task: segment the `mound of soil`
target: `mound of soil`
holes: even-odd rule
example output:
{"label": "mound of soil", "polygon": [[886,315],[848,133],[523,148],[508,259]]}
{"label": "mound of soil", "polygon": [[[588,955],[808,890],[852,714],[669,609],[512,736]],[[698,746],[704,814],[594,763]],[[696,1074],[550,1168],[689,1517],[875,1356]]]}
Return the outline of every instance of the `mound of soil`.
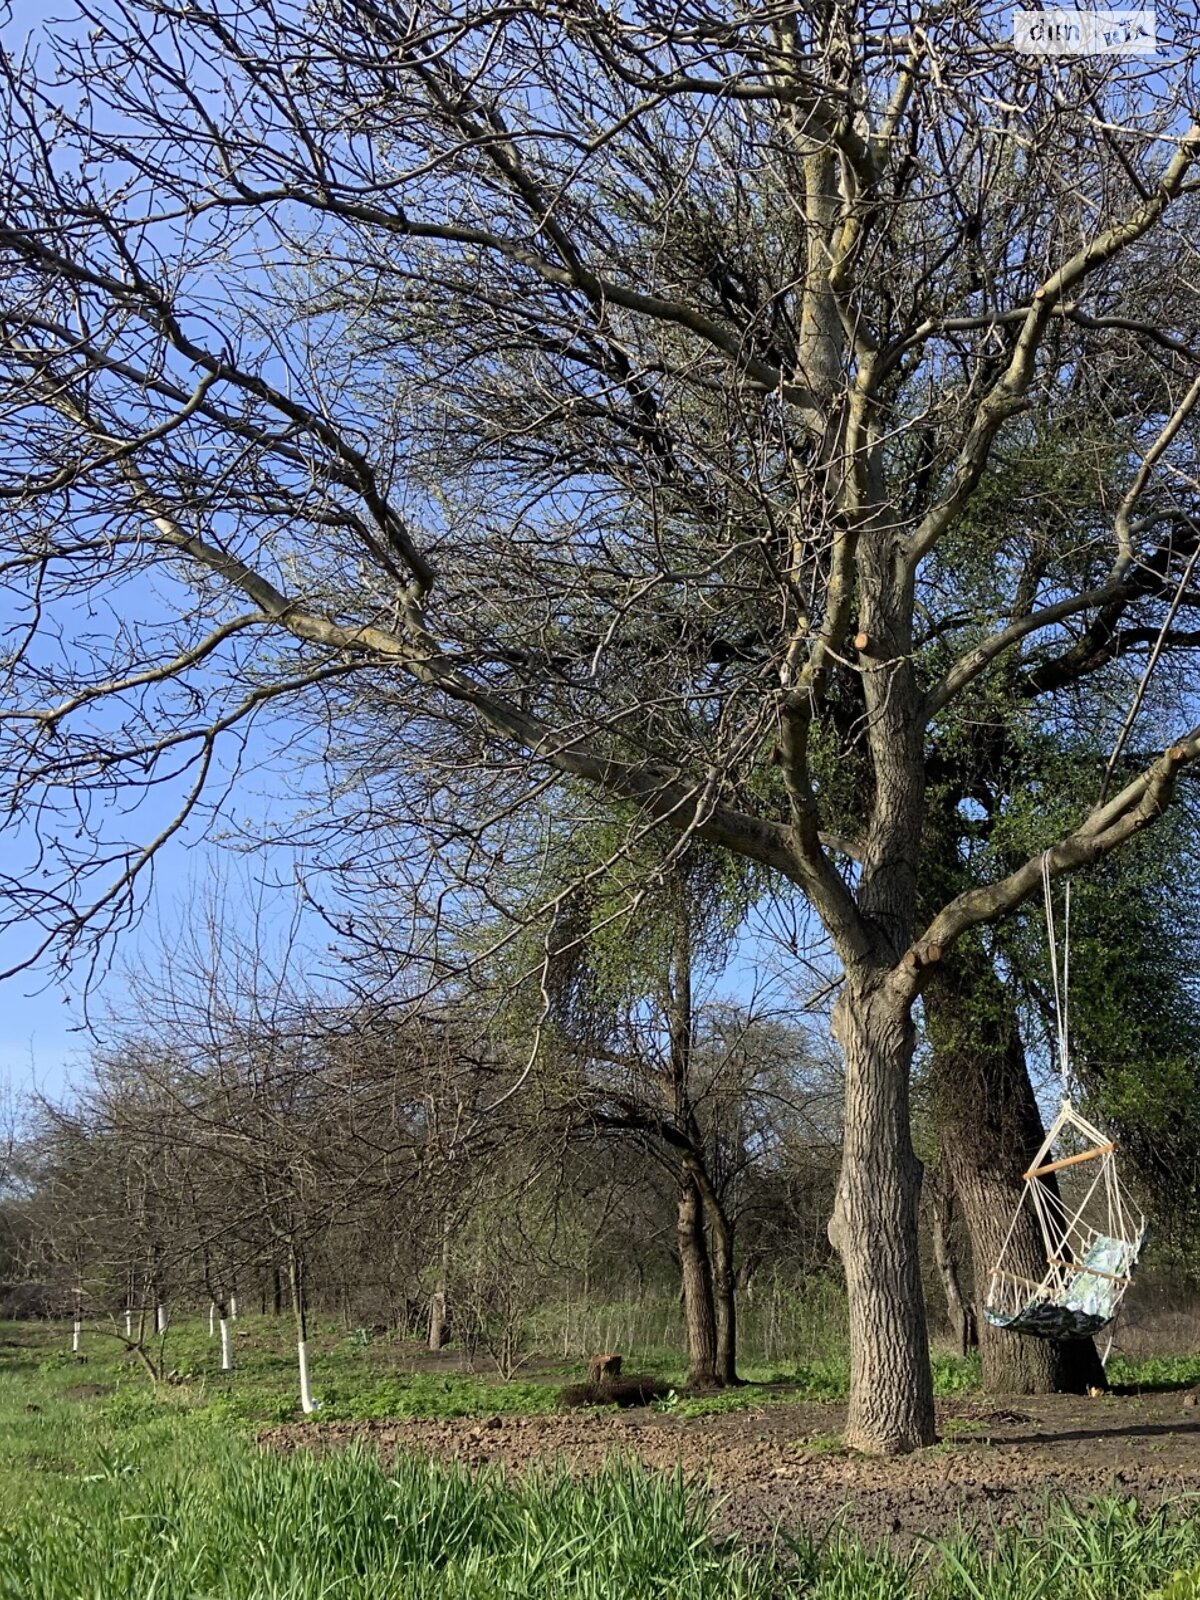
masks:
{"label": "mound of soil", "polygon": [[852,1455],[839,1446],[845,1406],[815,1403],[770,1405],[694,1419],[642,1412],[493,1419],[486,1431],[471,1420],[294,1424],[264,1430],[259,1439],[273,1448],[340,1448],[355,1440],[373,1444],[387,1459],[403,1449],[521,1472],[533,1461],[564,1463],[572,1472],[594,1472],[610,1455],[634,1456],[653,1469],[684,1471],[708,1480],[718,1495],[717,1526],[758,1541],[777,1527],[821,1533],[836,1524],[870,1543],[882,1540],[901,1548],[928,1535],[952,1535],[960,1524],[980,1528],[1039,1518],[1050,1495],[1068,1496],[1081,1505],[1111,1493],[1152,1503],[1200,1493],[1200,1416],[1182,1407],[1178,1393],[1088,1398],[1070,1396],[1022,1397],[1014,1404],[981,1398],[946,1401],[939,1406],[940,1446],[906,1457],[880,1460]]}
{"label": "mound of soil", "polygon": [[560,1394],[561,1403],[567,1407],[583,1407],[613,1405],[624,1408],[645,1406],[670,1394],[672,1385],[651,1375],[628,1374],[565,1387]]}

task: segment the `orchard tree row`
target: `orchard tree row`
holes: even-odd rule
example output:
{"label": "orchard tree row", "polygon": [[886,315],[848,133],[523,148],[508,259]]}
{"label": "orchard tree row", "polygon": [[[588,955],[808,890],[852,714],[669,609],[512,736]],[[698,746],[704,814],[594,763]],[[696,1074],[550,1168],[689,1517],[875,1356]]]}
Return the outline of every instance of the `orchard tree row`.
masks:
{"label": "orchard tree row", "polygon": [[[575,957],[618,899],[685,882],[698,861],[742,905],[802,902],[778,948],[800,1007],[814,941],[823,944],[842,1068],[844,1137],[829,1229],[849,1295],[852,1378],[847,1443],[869,1451],[907,1451],[934,1440],[913,1093],[922,1021],[936,1059],[927,1079],[941,1156],[980,1261],[1004,1223],[1040,1115],[1019,1041],[1026,908],[1048,876],[1091,878],[1158,831],[1165,863],[1186,851],[1200,721],[1188,667],[1200,642],[1200,311],[1193,288],[1200,177],[1194,28],[1185,7],[1158,7],[1163,59],[1029,57],[1013,50],[1000,4],[798,0],[749,11],[724,4],[344,0],[89,0],[26,48],[5,42],[0,205],[0,567],[8,591],[0,807],[27,856],[2,883],[10,965],[96,960],[138,907],[159,856],[206,827],[302,852],[310,888],[354,950],[440,976],[442,919],[475,927],[484,964],[504,946],[533,987],[527,1040],[461,1112],[465,1141],[485,1107],[516,1114],[556,1028],[591,1066],[622,1051],[568,1029]],[[1154,908],[1154,876],[1112,915],[1105,972],[1130,1028],[1142,1028],[1148,979],[1186,947]],[[697,1048],[683,945],[667,958],[660,1071],[677,1079]],[[680,1237],[702,1211],[719,1241],[719,1207],[681,1103],[667,1113],[690,1179],[677,1197]],[[1035,1383],[1064,1382],[1081,1353],[1045,1346],[1014,1355]],[[267,772],[289,822],[255,826],[244,779]],[[709,1253],[715,1299],[728,1307],[721,1243]],[[349,1180],[320,1162],[305,1169],[318,1191]],[[319,1116],[300,1093],[281,1123]],[[641,1108],[618,1104],[602,1116],[644,1124]],[[387,1143],[378,1169],[419,1159]]]}

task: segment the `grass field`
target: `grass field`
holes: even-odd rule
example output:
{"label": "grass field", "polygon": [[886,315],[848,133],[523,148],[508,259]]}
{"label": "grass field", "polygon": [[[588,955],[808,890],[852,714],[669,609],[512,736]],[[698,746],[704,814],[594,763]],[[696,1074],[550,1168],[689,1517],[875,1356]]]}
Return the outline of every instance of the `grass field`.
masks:
{"label": "grass field", "polygon": [[[295,1414],[287,1328],[264,1318],[238,1323],[238,1372],[220,1376],[202,1322],[191,1319],[171,1332],[175,1382],[155,1388],[112,1340],[86,1335],[84,1363],[71,1358],[61,1326],[0,1324],[0,1600],[436,1600],[552,1600],[684,1600],[1112,1600],[1153,1595],[1200,1600],[1200,1521],[1113,1501],[1082,1515],[1062,1504],[1036,1535],[1008,1530],[983,1555],[968,1537],[898,1556],[866,1550],[841,1534],[764,1545],[714,1539],[705,1488],[620,1462],[583,1483],[549,1470],[518,1479],[405,1457],[389,1468],[365,1453],[275,1455],[257,1448],[251,1423]],[[450,1416],[551,1409],[566,1373],[545,1372],[509,1385],[451,1372],[403,1374],[407,1347],[328,1331],[314,1340],[316,1391],[342,1415]],[[822,1371],[787,1375],[818,1390],[835,1387],[836,1372],[829,1363]],[[970,1370],[947,1367],[942,1381],[970,1381]],[[1190,1376],[1180,1361],[1168,1376]]]}

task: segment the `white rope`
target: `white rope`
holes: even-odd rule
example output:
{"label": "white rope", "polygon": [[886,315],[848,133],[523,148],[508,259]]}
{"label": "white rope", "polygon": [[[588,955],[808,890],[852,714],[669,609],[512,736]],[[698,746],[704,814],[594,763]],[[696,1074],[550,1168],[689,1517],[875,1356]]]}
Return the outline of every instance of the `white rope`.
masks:
{"label": "white rope", "polygon": [[1071,883],[1068,877],[1064,893],[1064,923],[1061,1046],[1062,1078],[1062,1095],[1064,1100],[1070,1098],[1070,1034],[1069,1029],[1070,975],[1069,971],[1071,942]]}
{"label": "white rope", "polygon": [[1070,1062],[1068,1024],[1070,925],[1070,883],[1066,887],[1062,981],[1060,985],[1057,935],[1056,931],[1050,870],[1050,852],[1046,851],[1041,859],[1048,946],[1055,1007],[1055,1028],[1063,1102],[1070,1100]]}
{"label": "white rope", "polygon": [[[1114,1150],[1102,1148],[1109,1142],[1106,1135],[1068,1103],[1063,1106],[1030,1170],[1032,1174],[1066,1130],[1100,1149],[1073,1195],[1058,1192],[1032,1175],[1026,1181],[1025,1198],[1013,1218],[991,1276],[987,1304],[1010,1315],[1019,1315],[1028,1305],[1057,1302],[1068,1293],[1097,1237],[1115,1238],[1135,1247],[1144,1232],[1144,1218],[1120,1181]],[[1045,1252],[1045,1272],[1035,1290],[1025,1277],[1012,1275],[1007,1268],[1008,1251],[1019,1216],[1026,1205],[1032,1206]],[[1119,1279],[1110,1279],[1109,1299],[1112,1321],[1132,1278],[1133,1261]]]}
{"label": "white rope", "polygon": [[[1019,1318],[1026,1307],[1058,1302],[1069,1294],[1098,1238],[1119,1241],[1130,1247],[1127,1266],[1119,1268],[1119,1278],[1097,1269],[1096,1276],[1108,1279],[1108,1322],[1115,1322],[1116,1313],[1131,1280],[1140,1241],[1144,1238],[1145,1219],[1120,1182],[1111,1137],[1076,1110],[1071,1100],[1072,1081],[1069,1024],[1070,936],[1071,897],[1069,880],[1065,886],[1061,967],[1050,872],[1050,852],[1041,858],[1049,957],[1054,1001],[1054,1028],[1062,1093],[1062,1107],[1027,1170],[1024,1196],[1012,1219],[990,1278],[987,1305]],[[1031,1205],[1042,1238],[1047,1270],[1031,1296],[1029,1279],[1008,1271],[1006,1263],[1018,1221],[1027,1204]],[[1066,1192],[1041,1180],[1039,1172],[1046,1166],[1073,1168]],[[1060,1163],[1051,1159],[1064,1133],[1068,1133],[1072,1157]],[[1075,1164],[1082,1159],[1096,1163],[1084,1172]],[[1092,1148],[1078,1151],[1079,1138]],[[1104,1361],[1113,1349],[1111,1335]]]}

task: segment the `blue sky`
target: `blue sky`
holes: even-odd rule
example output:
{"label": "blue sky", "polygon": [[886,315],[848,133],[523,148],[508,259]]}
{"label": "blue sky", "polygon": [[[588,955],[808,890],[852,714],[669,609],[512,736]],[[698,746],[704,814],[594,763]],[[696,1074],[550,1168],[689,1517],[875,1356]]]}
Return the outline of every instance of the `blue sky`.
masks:
{"label": "blue sky", "polygon": [[[79,974],[65,976],[46,970],[11,978],[0,990],[0,1074],[18,1088],[36,1086],[52,1094],[60,1093],[88,1048]],[[124,965],[157,967],[163,941],[185,921],[190,907],[218,875],[228,853],[196,823],[168,846],[155,865],[153,882],[142,891],[148,914],[122,938],[112,952],[112,965],[94,991],[95,1014],[102,1017],[106,1007],[120,1010],[124,989],[121,970]],[[286,820],[298,803],[298,794],[283,766],[269,759],[266,745],[249,786],[238,790],[237,808],[251,826]],[[280,922],[291,918],[294,901],[286,886],[292,879],[295,862],[290,850],[276,845],[241,861],[239,869],[257,880],[284,885],[271,899]],[[10,44],[47,19],[71,13],[70,0],[20,0],[6,27],[0,0],[0,38]],[[13,869],[31,859],[33,841],[27,833],[17,830],[0,837],[0,872]],[[145,833],[154,819],[153,802],[121,825],[128,834]],[[0,965],[7,964],[13,942],[0,939]]]}
{"label": "blue sky", "polygon": [[[235,851],[219,840],[208,837],[197,821],[161,852],[138,897],[144,911],[136,923],[107,946],[108,961],[93,981],[85,1008],[83,971],[64,975],[50,965],[12,977],[0,986],[0,1080],[18,1091],[34,1089],[57,1097],[83,1067],[89,1047],[88,1019],[102,1027],[108,1015],[121,1012],[127,1003],[126,968],[157,971],[164,951],[176,940],[198,906],[222,885],[236,887],[236,900],[253,893],[261,898],[268,929],[286,926],[294,915],[296,855],[285,846],[267,846],[250,853]],[[237,793],[237,812],[248,830],[274,831],[292,815],[299,800],[294,788],[268,759]],[[0,871],[26,867],[35,844],[29,831],[11,829],[0,837]],[[129,817],[120,820],[127,833],[151,827],[154,807],[144,807],[131,830]],[[21,940],[0,938],[0,958],[11,960]],[[313,934],[324,942],[323,928]]]}

